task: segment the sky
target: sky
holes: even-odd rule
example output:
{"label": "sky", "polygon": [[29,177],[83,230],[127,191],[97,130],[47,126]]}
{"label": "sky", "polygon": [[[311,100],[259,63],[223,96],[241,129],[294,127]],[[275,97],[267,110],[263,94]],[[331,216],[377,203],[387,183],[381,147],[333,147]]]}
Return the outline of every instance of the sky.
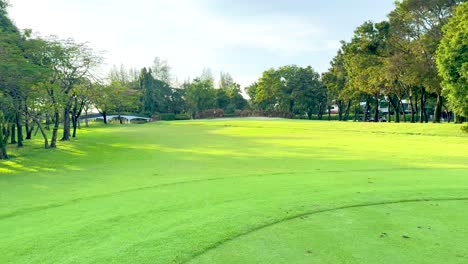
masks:
{"label": "sky", "polygon": [[216,78],[221,71],[230,73],[236,81],[244,87],[258,80],[262,73],[269,68],[292,64],[303,66],[311,66],[320,73],[328,70],[330,62],[339,48],[341,40],[350,40],[356,27],[368,20],[377,22],[386,19],[386,15],[394,8],[393,0],[214,0],[32,0],[10,0],[9,14],[20,29],[29,28],[42,36],[56,35],[61,38],[72,38],[79,42],[88,42],[91,47],[97,51],[105,51],[105,63],[102,67],[103,72],[108,71],[113,65],[139,68],[151,66],[156,56],[168,61],[172,69],[172,76],[180,81],[199,76],[205,68],[210,68]]}

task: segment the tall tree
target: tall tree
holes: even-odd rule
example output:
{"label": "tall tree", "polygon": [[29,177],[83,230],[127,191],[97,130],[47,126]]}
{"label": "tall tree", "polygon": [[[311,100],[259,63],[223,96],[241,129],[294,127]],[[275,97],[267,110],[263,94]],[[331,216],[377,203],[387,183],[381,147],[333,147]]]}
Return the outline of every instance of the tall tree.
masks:
{"label": "tall tree", "polygon": [[457,116],[468,117],[468,3],[464,3],[457,7],[455,14],[443,28],[444,34],[437,51],[437,64],[440,75],[443,79],[444,95],[446,95],[450,106]]}
{"label": "tall tree", "polygon": [[215,99],[216,90],[214,89],[212,81],[209,79],[203,79],[196,78],[192,83],[188,84],[186,89],[185,94],[188,110],[191,114],[193,118],[196,118],[200,112],[213,108],[216,104]]}
{"label": "tall tree", "polygon": [[167,61],[162,59],[158,57],[156,57],[153,62],[152,71],[152,75],[154,79],[167,83],[168,85],[171,84],[172,80],[171,72],[171,68]]}
{"label": "tall tree", "polygon": [[[355,30],[355,35],[349,45],[345,45],[345,66],[349,77],[350,85],[360,90],[373,98],[375,103],[374,116],[374,121],[379,120],[379,107],[380,97],[383,92],[383,88],[384,84],[381,78],[381,70],[383,66],[383,59],[385,56],[388,35],[390,26],[386,21],[379,23],[366,22]],[[367,99],[365,114],[367,116],[367,111],[369,99]]]}
{"label": "tall tree", "polygon": [[[338,117],[341,122],[344,119],[343,114],[345,113],[349,113],[349,109],[351,105],[351,101],[349,97],[345,96],[344,92],[346,87],[348,85],[348,78],[347,73],[344,62],[344,56],[343,51],[344,50],[340,49],[337,54],[334,58],[331,63],[331,68],[322,76],[322,80],[327,89],[330,100],[335,102],[338,107]],[[343,41],[342,43],[343,47],[345,44]]]}
{"label": "tall tree", "polygon": [[441,118],[443,102],[441,80],[438,75],[435,60],[436,51],[442,37],[442,27],[452,15],[453,8],[464,0],[405,0],[396,2],[396,9],[390,13],[389,18],[393,27],[398,27],[400,32],[406,37],[403,39],[410,40],[410,49],[411,55],[417,67],[412,68],[418,73],[414,75],[421,86],[421,109],[420,120],[422,123],[424,114],[424,108],[426,93],[434,94],[436,98],[436,103],[434,111],[434,122],[440,122]]}

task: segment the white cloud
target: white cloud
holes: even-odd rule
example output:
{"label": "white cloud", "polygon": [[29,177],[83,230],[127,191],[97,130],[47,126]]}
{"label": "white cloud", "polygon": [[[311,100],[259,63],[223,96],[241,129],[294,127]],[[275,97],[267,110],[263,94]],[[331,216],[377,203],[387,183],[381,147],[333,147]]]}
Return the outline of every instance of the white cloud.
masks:
{"label": "white cloud", "polygon": [[[280,54],[284,56],[296,56],[303,53],[336,50],[339,44],[337,41],[326,39],[326,34],[319,29],[321,25],[313,24],[309,19],[278,14],[262,14],[254,17],[228,18],[211,10],[206,1],[174,0],[136,0],[132,1],[110,0],[10,0],[12,7],[10,11],[12,17],[20,27],[34,29],[44,35],[58,35],[63,38],[72,37],[80,41],[89,41],[94,49],[107,51],[107,62],[109,66],[122,63],[132,67],[141,67],[150,65],[156,55],[169,61],[177,77],[182,80],[189,76],[194,77],[199,74],[204,67],[211,67],[216,72],[220,70],[231,71],[229,61],[221,61],[217,55],[241,48],[255,49],[265,53]],[[256,80],[253,74],[231,72],[233,76],[238,78],[244,86]]]}

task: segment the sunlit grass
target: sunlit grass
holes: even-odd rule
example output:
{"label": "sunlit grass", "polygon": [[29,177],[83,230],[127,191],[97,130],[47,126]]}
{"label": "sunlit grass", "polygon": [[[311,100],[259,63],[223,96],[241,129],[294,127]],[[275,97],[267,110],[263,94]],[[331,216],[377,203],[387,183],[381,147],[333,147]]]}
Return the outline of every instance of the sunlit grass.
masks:
{"label": "sunlit grass", "polygon": [[460,132],[459,125],[346,123],[279,120],[233,119],[151,123],[144,125],[107,126],[93,124],[92,128],[80,130],[78,139],[60,143],[57,150],[43,150],[41,139],[36,139],[23,149],[10,148],[12,160],[0,162],[0,263],[181,263],[191,261],[195,263],[465,263],[468,259],[468,228],[465,224],[468,210],[468,136]]}

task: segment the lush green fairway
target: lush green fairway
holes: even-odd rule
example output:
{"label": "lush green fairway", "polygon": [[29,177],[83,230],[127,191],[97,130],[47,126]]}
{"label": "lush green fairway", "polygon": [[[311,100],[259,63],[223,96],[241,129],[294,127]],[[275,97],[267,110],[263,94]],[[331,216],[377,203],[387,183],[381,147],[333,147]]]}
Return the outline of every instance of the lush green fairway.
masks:
{"label": "lush green fairway", "polygon": [[55,151],[43,151],[39,140],[34,146],[13,153],[16,157],[0,164],[0,263],[393,263],[468,263],[468,139],[455,125],[377,124],[268,120],[219,120],[215,121],[194,121],[125,126],[97,127],[81,131],[78,140],[63,144]]}

